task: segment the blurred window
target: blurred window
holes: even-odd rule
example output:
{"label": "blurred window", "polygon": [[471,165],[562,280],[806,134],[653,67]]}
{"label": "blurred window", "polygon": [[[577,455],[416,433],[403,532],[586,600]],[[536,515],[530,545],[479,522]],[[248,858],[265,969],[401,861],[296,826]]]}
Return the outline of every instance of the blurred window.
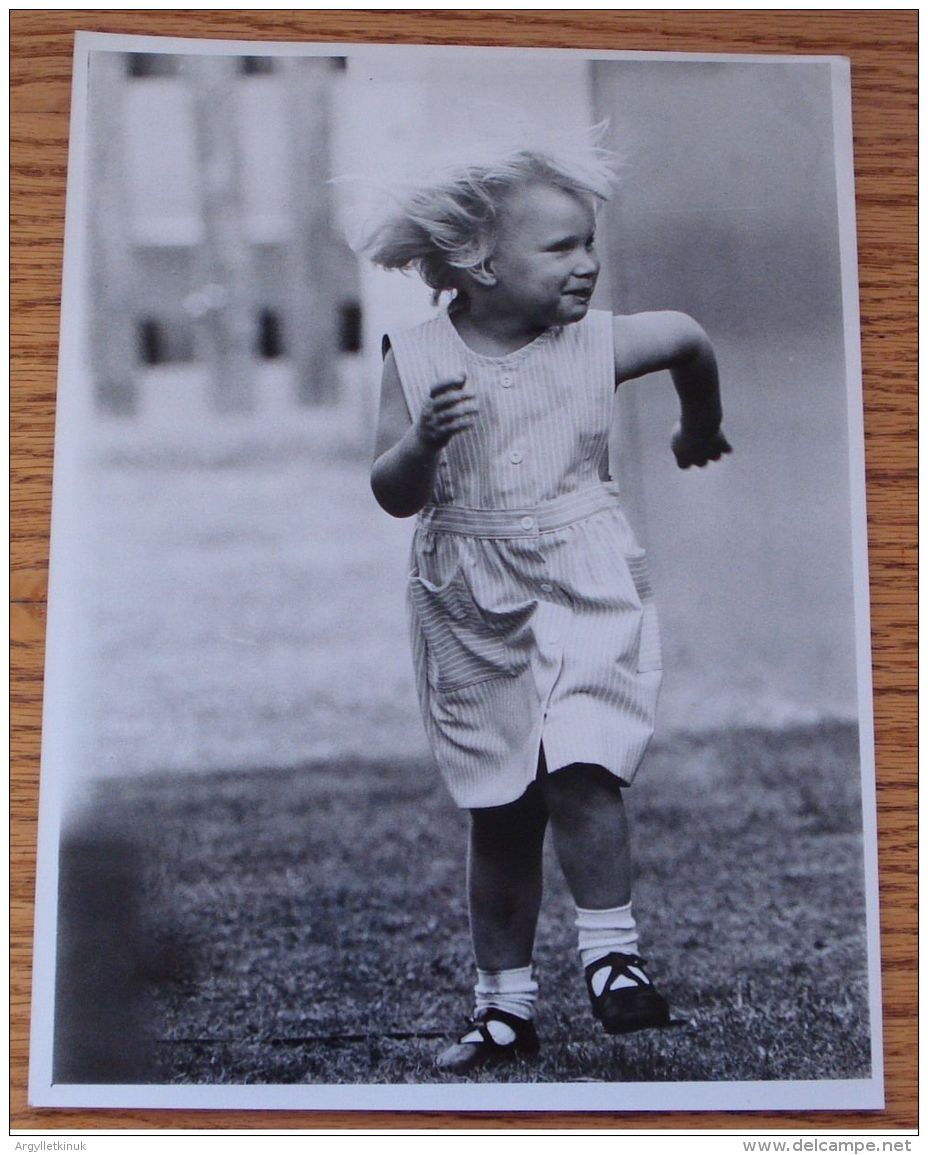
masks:
{"label": "blurred window", "polygon": [[138,356],[141,363],[150,366],[191,361],[194,357],[194,344],[192,328],[189,321],[180,318],[146,317],[138,321],[137,332]]}
{"label": "blurred window", "polygon": [[341,303],[339,310],[338,335],[338,343],[339,351],[345,353],[359,353],[362,348],[362,316],[360,304],[356,301]]}
{"label": "blurred window", "polygon": [[282,356],[286,353],[281,322],[278,312],[265,307],[258,312],[257,352],[262,359],[274,359]]}
{"label": "blurred window", "polygon": [[127,56],[127,69],[129,77],[135,79],[161,77],[172,77],[178,75],[179,69],[179,62],[176,56],[163,53],[132,53]]}
{"label": "blurred window", "polygon": [[265,56],[242,56],[239,63],[241,73],[246,76],[265,75],[269,75],[274,73],[276,69],[276,62],[273,57]]}

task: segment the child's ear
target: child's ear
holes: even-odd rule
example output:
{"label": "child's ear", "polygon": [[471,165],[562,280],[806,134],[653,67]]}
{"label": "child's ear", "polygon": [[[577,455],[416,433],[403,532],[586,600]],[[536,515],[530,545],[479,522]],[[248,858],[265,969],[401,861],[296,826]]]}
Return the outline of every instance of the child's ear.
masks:
{"label": "child's ear", "polygon": [[471,267],[466,270],[467,274],[475,281],[484,287],[491,287],[495,286],[497,282],[497,278],[492,266],[490,259],[486,259],[479,264]]}

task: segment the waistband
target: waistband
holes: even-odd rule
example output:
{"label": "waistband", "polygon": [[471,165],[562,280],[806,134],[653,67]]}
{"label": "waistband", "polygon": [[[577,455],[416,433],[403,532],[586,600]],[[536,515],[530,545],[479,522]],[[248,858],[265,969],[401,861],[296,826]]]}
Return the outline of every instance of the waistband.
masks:
{"label": "waistband", "polygon": [[424,530],[487,538],[514,538],[529,537],[563,528],[600,512],[617,508],[619,503],[619,488],[616,482],[607,482],[563,495],[532,508],[511,510],[475,509],[454,505],[428,505],[418,514],[419,524]]}

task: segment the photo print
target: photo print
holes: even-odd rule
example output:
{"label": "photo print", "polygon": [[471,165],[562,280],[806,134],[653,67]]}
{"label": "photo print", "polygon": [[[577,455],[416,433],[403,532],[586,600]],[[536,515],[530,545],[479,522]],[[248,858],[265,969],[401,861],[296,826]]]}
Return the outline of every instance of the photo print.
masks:
{"label": "photo print", "polygon": [[222,42],[78,34],[75,53],[54,490],[30,1091],[33,1106],[639,1111],[878,1108],[883,1100],[864,469],[848,62],[835,58]]}

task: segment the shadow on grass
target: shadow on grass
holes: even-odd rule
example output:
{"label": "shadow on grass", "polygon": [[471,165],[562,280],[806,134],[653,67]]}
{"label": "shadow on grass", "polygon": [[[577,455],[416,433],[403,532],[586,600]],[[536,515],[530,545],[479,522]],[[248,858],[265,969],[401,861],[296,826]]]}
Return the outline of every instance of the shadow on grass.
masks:
{"label": "shadow on grass", "polygon": [[[437,1081],[433,1053],[467,1013],[472,974],[463,884],[466,826],[428,765],[353,761],[280,770],[140,778],[101,790],[97,805],[109,815],[105,828],[89,823],[63,844],[57,1069],[67,1082],[280,1083],[392,1083]],[[495,1082],[786,1080],[861,1078],[870,1073],[857,728],[835,724],[787,731],[729,731],[657,742],[629,799],[637,867],[636,908],[653,974],[672,1002],[679,1026],[615,1040],[596,1032],[587,1005],[574,949],[572,904],[553,860],[546,860],[547,890],[537,938],[536,966],[542,990],[538,1025],[544,1049],[538,1062],[474,1077]],[[89,996],[80,979],[102,945],[106,961]],[[80,1049],[89,1030],[96,1042]]]}

